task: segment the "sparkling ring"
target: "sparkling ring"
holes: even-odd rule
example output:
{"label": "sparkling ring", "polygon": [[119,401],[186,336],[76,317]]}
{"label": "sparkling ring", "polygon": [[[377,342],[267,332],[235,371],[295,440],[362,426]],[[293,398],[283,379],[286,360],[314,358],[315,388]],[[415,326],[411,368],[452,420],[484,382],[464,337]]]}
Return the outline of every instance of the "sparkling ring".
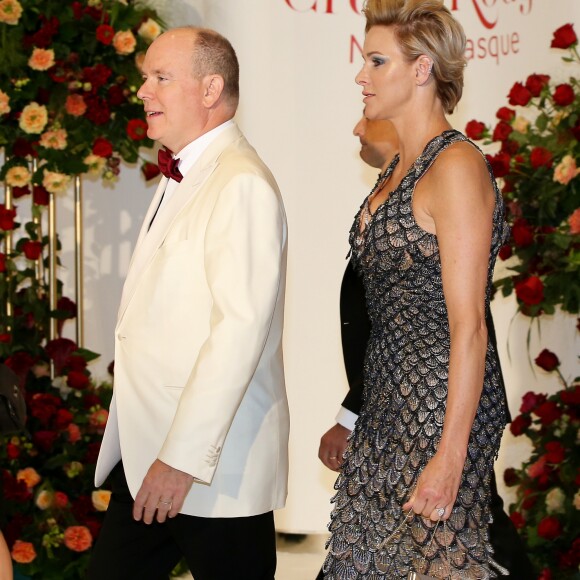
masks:
{"label": "sparkling ring", "polygon": [[158,502],[158,504],[166,504],[170,505],[172,504],[172,500],[164,500],[160,499]]}
{"label": "sparkling ring", "polygon": [[337,456],[329,456],[329,459],[337,459]]}
{"label": "sparkling ring", "polygon": [[435,510],[440,519],[442,517],[445,513],[445,508],[441,507],[442,508],[436,508]]}

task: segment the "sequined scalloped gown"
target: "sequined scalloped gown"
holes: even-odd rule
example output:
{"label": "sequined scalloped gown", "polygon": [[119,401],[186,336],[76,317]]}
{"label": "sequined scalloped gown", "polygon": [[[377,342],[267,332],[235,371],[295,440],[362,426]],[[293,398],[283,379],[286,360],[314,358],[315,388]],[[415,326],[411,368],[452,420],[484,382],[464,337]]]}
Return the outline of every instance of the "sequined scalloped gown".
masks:
{"label": "sequined scalloped gown", "polygon": [[[410,570],[440,578],[487,579],[508,573],[495,563],[488,540],[490,477],[506,421],[505,397],[501,385],[499,362],[493,347],[488,343],[483,391],[469,440],[467,456],[457,500],[447,525],[438,527],[433,539],[433,530],[426,527],[421,518],[414,517],[385,544],[384,540],[393,534],[403,519],[401,506],[407,501],[421,471],[435,452],[441,435],[446,405],[450,342],[447,314],[442,287],[440,259],[436,237],[420,228],[414,220],[411,204],[414,186],[441,152],[455,142],[468,140],[460,133],[451,129],[433,139],[386,202],[377,208],[361,233],[360,220],[368,198],[357,214],[350,235],[353,258],[363,278],[372,328],[365,361],[363,406],[345,454],[342,471],[337,480],[324,573],[327,580],[383,579],[405,579]],[[508,236],[501,196],[493,179],[496,198],[488,272],[486,307],[489,303],[493,268],[497,252]],[[387,171],[387,179],[398,161],[396,156]]]}

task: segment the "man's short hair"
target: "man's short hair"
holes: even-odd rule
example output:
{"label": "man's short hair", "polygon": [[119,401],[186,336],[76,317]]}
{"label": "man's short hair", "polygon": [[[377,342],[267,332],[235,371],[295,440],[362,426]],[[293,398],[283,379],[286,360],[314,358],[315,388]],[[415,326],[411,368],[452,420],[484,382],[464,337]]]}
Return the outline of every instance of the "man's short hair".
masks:
{"label": "man's short hair", "polygon": [[200,79],[208,75],[216,74],[222,77],[224,81],[223,96],[236,108],[239,100],[239,65],[236,53],[230,42],[222,35],[213,30],[202,28],[198,28],[196,32],[193,57],[193,73],[195,78]]}

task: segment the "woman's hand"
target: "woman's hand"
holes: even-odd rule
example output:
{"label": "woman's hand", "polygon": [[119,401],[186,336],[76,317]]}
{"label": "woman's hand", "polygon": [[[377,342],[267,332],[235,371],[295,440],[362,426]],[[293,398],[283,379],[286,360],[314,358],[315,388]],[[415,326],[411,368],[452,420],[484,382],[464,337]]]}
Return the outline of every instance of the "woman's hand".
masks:
{"label": "woman's hand", "polygon": [[412,509],[414,513],[432,521],[447,520],[450,515],[457,496],[463,469],[464,461],[459,454],[452,456],[437,452],[428,463],[418,479],[417,484],[409,500],[401,507],[405,513]]}

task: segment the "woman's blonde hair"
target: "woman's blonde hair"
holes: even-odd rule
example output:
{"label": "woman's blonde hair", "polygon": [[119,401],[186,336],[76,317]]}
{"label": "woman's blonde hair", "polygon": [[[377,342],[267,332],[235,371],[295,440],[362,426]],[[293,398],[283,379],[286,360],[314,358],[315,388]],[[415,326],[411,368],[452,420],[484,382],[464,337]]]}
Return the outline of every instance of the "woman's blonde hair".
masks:
{"label": "woman's blonde hair", "polygon": [[424,54],[433,60],[432,74],[436,84],[438,97],[447,113],[452,113],[461,97],[463,89],[463,74],[466,63],[465,52],[466,38],[462,27],[443,4],[442,0],[367,0],[363,10],[366,17],[366,33],[374,26],[392,26],[397,40],[405,57],[411,62]]}

